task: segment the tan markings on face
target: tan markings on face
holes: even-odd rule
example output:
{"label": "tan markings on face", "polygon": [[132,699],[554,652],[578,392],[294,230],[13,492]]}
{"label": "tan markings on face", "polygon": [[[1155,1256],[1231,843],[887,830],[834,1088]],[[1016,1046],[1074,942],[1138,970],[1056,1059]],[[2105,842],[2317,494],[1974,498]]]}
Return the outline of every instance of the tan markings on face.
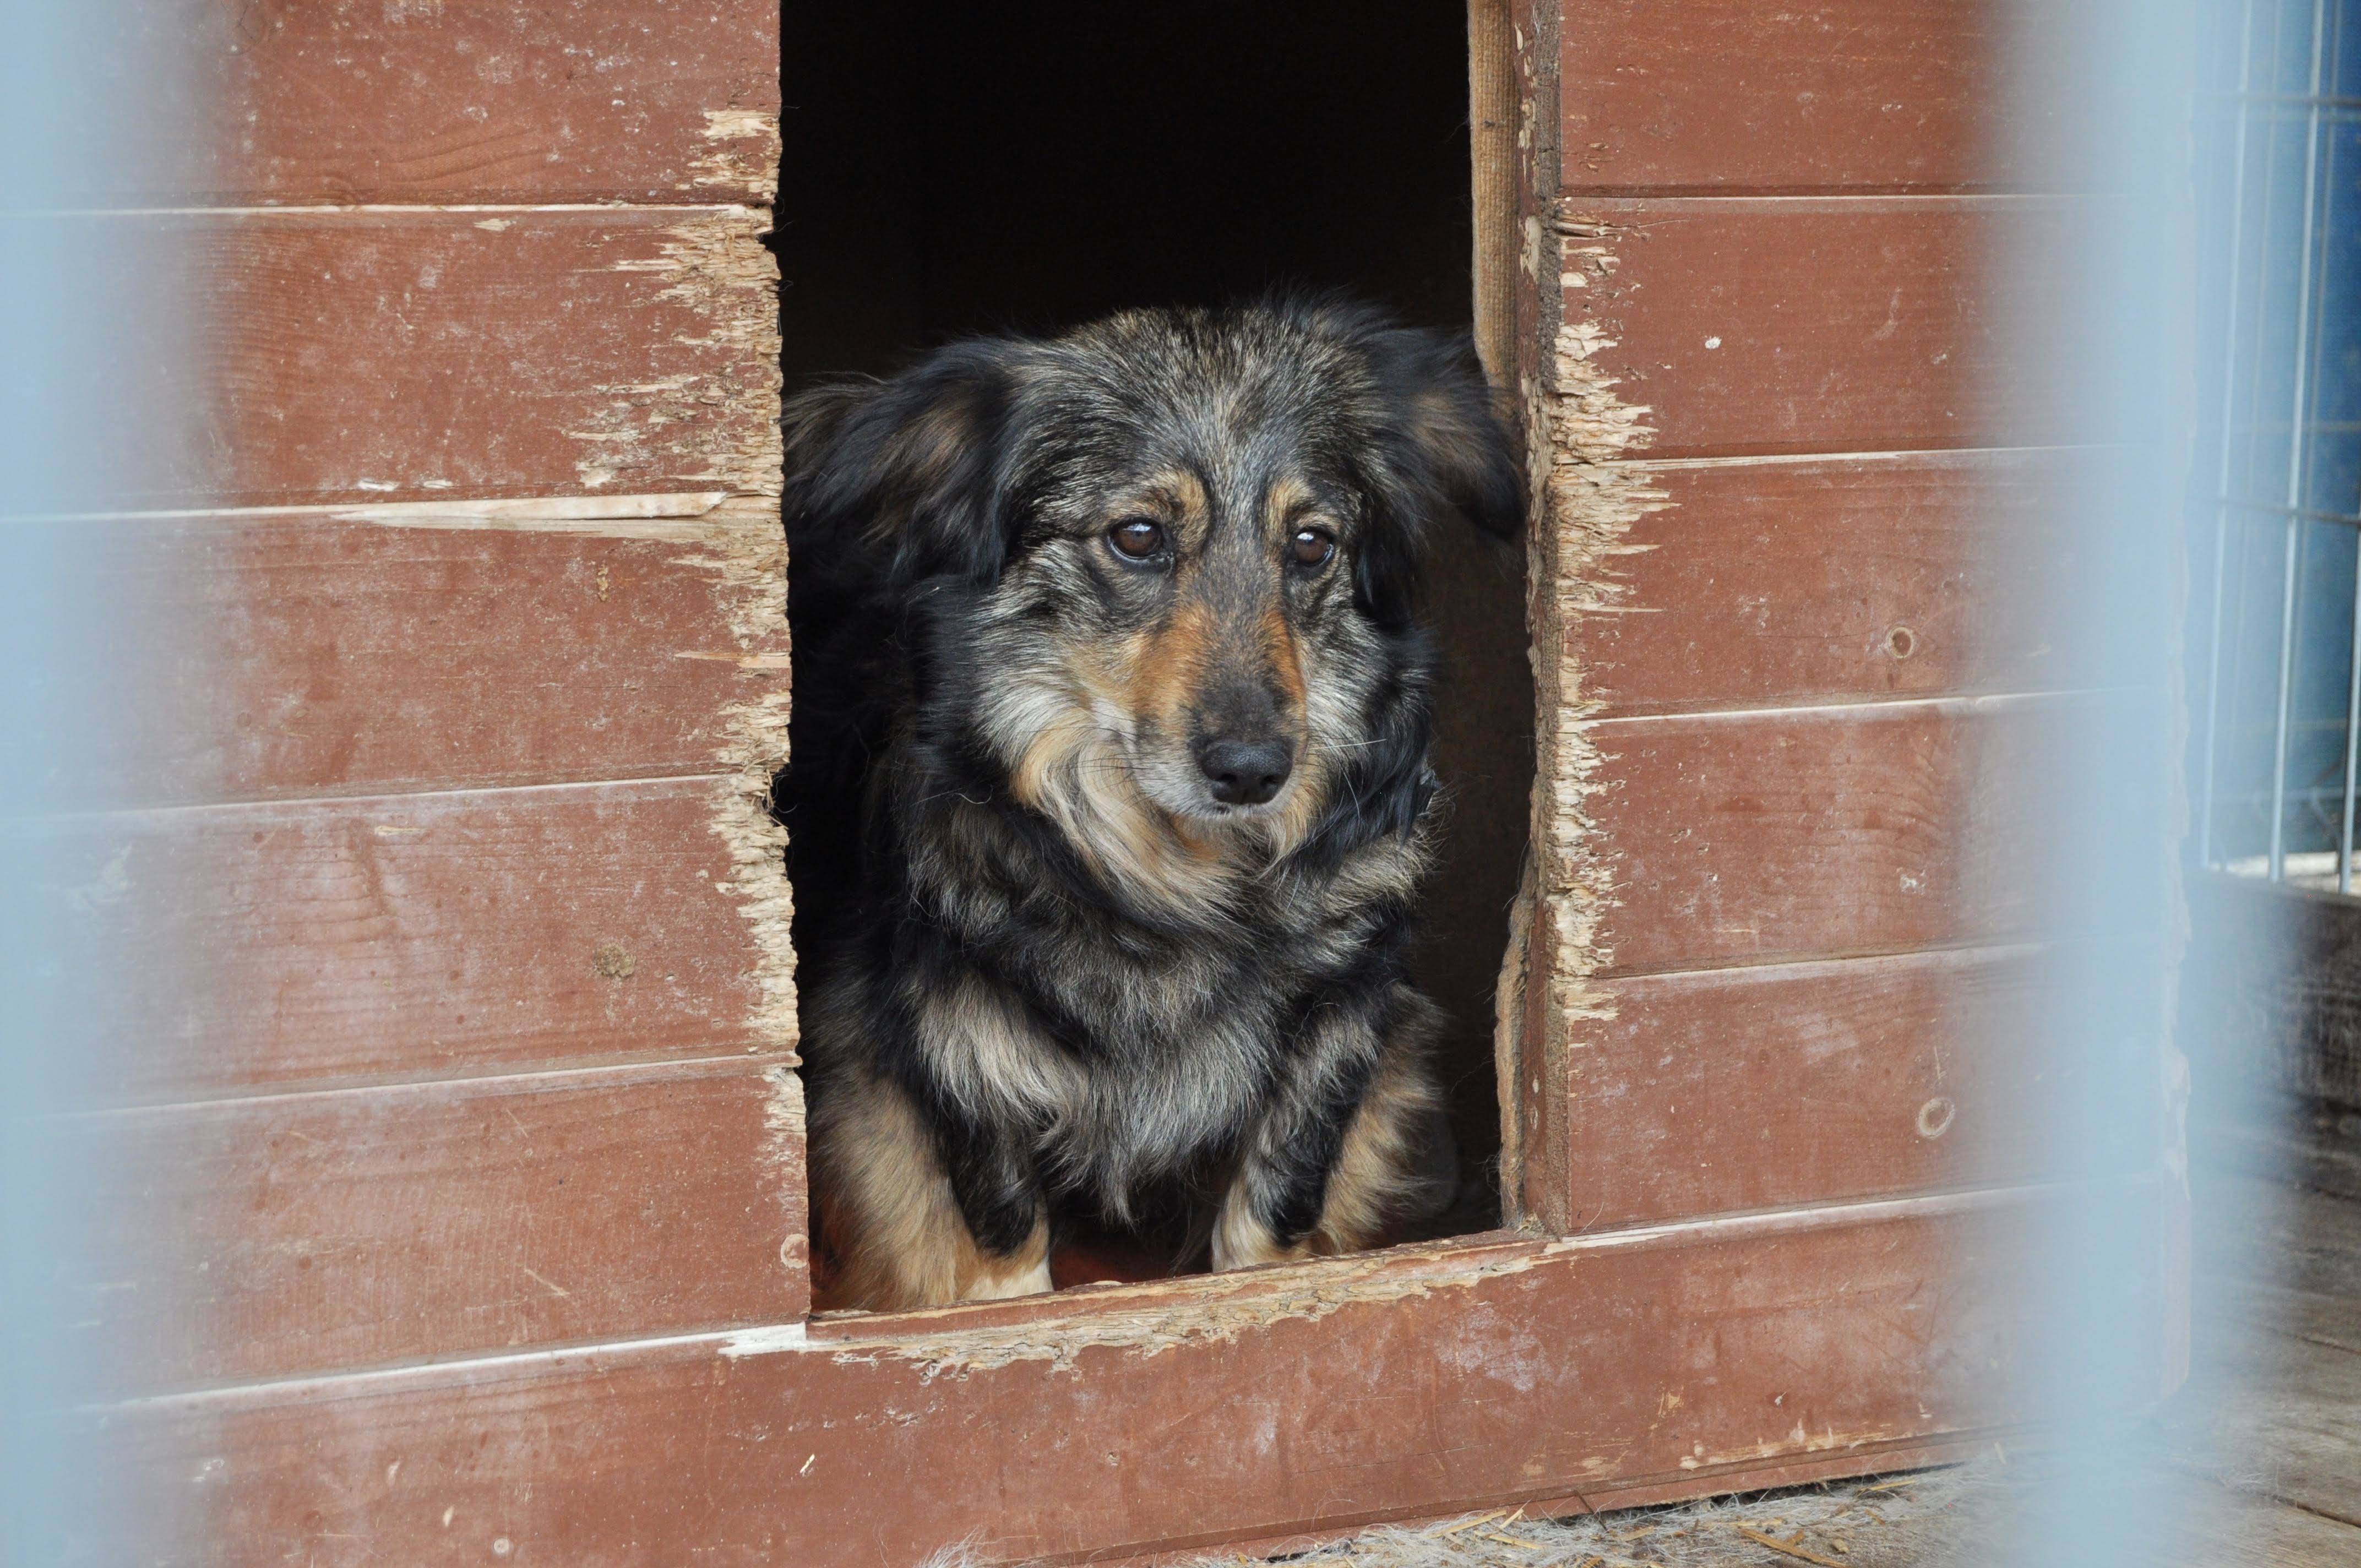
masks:
{"label": "tan markings on face", "polygon": [[1307,720],[1311,716],[1311,683],[1304,666],[1304,648],[1282,608],[1275,605],[1265,614],[1261,628],[1264,656],[1284,696],[1288,710],[1301,727],[1293,778],[1279,816],[1268,823],[1267,830],[1273,852],[1284,854],[1300,844],[1311,831],[1327,798],[1330,761]]}
{"label": "tan markings on face", "polygon": [[1275,546],[1287,542],[1298,527],[1321,521],[1310,515],[1317,503],[1317,498],[1309,486],[1296,477],[1285,476],[1274,481],[1268,491],[1261,522],[1264,535]]}
{"label": "tan markings on face", "polygon": [[1213,608],[1201,599],[1184,597],[1164,625],[1148,635],[1140,656],[1131,670],[1124,703],[1140,728],[1171,744],[1186,743],[1189,708],[1207,678],[1219,651],[1221,628]]}
{"label": "tan markings on face", "polygon": [[898,1089],[862,1073],[834,1086],[811,1127],[810,1162],[822,1237],[835,1270],[825,1307],[890,1310],[1024,1294],[1049,1288],[1046,1216],[1038,1221],[1026,1245],[1007,1258],[979,1248],[963,1221],[928,1136]]}
{"label": "tan markings on face", "polygon": [[1143,665],[1159,655],[1158,633],[1143,630],[1114,643],[1071,641],[1060,643],[1056,658],[1060,689],[1030,727],[1030,736],[1011,770],[1011,793],[1019,802],[1061,824],[1069,842],[1105,873],[1147,893],[1178,903],[1202,903],[1214,894],[1231,844],[1214,836],[1193,833],[1145,796],[1137,787],[1125,746],[1143,717],[1133,707]]}

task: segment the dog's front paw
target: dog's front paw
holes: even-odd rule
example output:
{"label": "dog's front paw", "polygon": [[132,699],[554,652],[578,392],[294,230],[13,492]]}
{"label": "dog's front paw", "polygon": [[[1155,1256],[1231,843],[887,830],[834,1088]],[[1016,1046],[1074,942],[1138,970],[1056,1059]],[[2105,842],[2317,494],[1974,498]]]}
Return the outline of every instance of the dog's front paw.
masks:
{"label": "dog's front paw", "polygon": [[1048,1292],[1053,1288],[1047,1253],[1028,1263],[1021,1259],[1007,1260],[1005,1267],[982,1267],[962,1285],[960,1300],[994,1300]]}
{"label": "dog's front paw", "polygon": [[1254,1213],[1244,1182],[1238,1182],[1225,1195],[1212,1239],[1212,1266],[1216,1271],[1300,1260],[1313,1255],[1309,1238],[1292,1245],[1283,1245]]}
{"label": "dog's front paw", "polygon": [[1053,1290],[1049,1261],[1049,1233],[1046,1221],[1038,1221],[1030,1235],[1016,1253],[1004,1255],[989,1251],[963,1235],[956,1267],[958,1301],[1005,1299]]}

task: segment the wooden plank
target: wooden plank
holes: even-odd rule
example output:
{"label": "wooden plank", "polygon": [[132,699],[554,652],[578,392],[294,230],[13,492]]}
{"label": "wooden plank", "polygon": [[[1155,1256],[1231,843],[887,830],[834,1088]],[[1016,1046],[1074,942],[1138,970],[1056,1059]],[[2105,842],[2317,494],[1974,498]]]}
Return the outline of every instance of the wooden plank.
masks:
{"label": "wooden plank", "polygon": [[2239,1471],[2246,1488],[2352,1525],[2361,1526],[2361,1354],[2345,1348],[2242,1325],[2215,1334],[2188,1392],[2175,1401],[2171,1420],[2192,1453]]}
{"label": "wooden plank", "polygon": [[2082,710],[2080,705],[2028,699],[1948,699],[1609,721],[1586,726],[1614,781],[1591,802],[1592,822],[1613,860],[1617,906],[1602,914],[1599,945],[1613,956],[1603,972],[1614,974],[1898,951],[2017,938],[2037,932],[2037,872],[2045,863],[2035,791]]}
{"label": "wooden plank", "polygon": [[1568,1058],[1571,1162],[1569,1208],[1585,1229],[1695,1216],[2093,1173],[2064,1148],[2036,1108],[2060,1088],[2038,1024],[2058,977],[2038,951],[2018,948],[1956,950],[1884,958],[1737,969],[1622,981],[1605,987],[1613,1016],[1576,1025]]}
{"label": "wooden plank", "polygon": [[2222,1326],[2241,1332],[2262,1328],[2361,1354],[2361,1201],[2269,1180],[2209,1168],[2197,1184],[2199,1310]]}
{"label": "wooden plank", "polygon": [[[484,793],[397,796],[88,817],[49,825],[66,871],[53,896],[56,919],[98,920],[120,950],[142,954],[143,984],[115,1003],[123,1058],[92,1077],[106,1101],[185,1098],[259,1085],[430,1076],[789,1047],[765,1017],[764,945],[743,908],[750,894],[719,823],[752,810],[736,778],[715,777]],[[768,861],[741,871],[749,885],[775,873]]]}
{"label": "wooden plank", "polygon": [[807,1301],[799,1100],[783,1058],[740,1057],[695,1063],[262,1098],[75,1117],[62,1142],[74,1168],[105,1173],[86,1202],[75,1327],[93,1363],[131,1388],[273,1376],[509,1348],[748,1324],[802,1312]]}
{"label": "wooden plank", "polygon": [[2149,1534],[2164,1553],[2159,1568],[2217,1568],[2225,1563],[2251,1563],[2277,1568],[2345,1568],[2361,1560],[2361,1527],[2298,1508],[2242,1495],[2207,1478],[2183,1474],[2157,1486],[2149,1519],[2160,1526]]}
{"label": "wooden plank", "polygon": [[137,722],[106,769],[105,795],[124,804],[152,805],[624,778],[715,771],[739,743],[738,707],[783,696],[787,677],[784,543],[773,511],[752,517],[590,521],[469,527],[434,518],[343,522],[327,517],[222,517],[112,523],[92,529],[93,602],[108,606],[119,630],[113,646]]}
{"label": "wooden plank", "polygon": [[2051,580],[2048,532],[2069,466],[2054,454],[1908,454],[1870,460],[1777,460],[1650,468],[1649,480],[1671,503],[1637,520],[1601,576],[1615,588],[1610,612],[1576,617],[1565,637],[1590,699],[1607,715],[1983,691],[2034,690],[2054,684],[2053,671],[2076,668],[2077,630]]}
{"label": "wooden plank", "polygon": [[212,124],[142,161],[133,196],[236,203],[726,202],[768,204],[776,190],[779,12],[764,0],[567,0],[525,7],[439,0],[275,0],[192,8],[171,86],[188,96],[179,124]]}
{"label": "wooden plank", "polygon": [[2029,161],[2042,138],[2010,116],[2013,104],[2041,100],[2041,85],[2025,77],[2051,62],[2006,55],[2021,8],[2012,4],[1961,4],[1957,0],[1826,0],[1774,6],[1730,5],[1710,0],[1589,0],[1564,8],[1561,82],[1565,187],[1570,191],[1795,193],[1831,191],[1977,191],[2020,188],[2048,174]]}
{"label": "wooden plank", "polygon": [[146,510],[718,490],[775,494],[778,483],[775,267],[760,242],[767,214],[738,208],[664,211],[357,212],[96,217],[121,243],[174,252],[201,310],[199,433],[115,491],[113,507]]}
{"label": "wooden plank", "polygon": [[[488,1552],[564,1561],[906,1564],[965,1538],[985,1561],[1093,1561],[1529,1499],[1695,1492],[1800,1459],[1867,1471],[1885,1453],[2004,1426],[2018,1414],[2008,1371],[2038,1352],[2025,1317],[2026,1206],[1983,1198],[1735,1222],[1647,1234],[1439,1249],[1077,1295],[1061,1319],[961,1332],[960,1312],[871,1321],[896,1337],[814,1339],[758,1332],[731,1345],[611,1349],[147,1404],[112,1418],[136,1482],[179,1497],[201,1475],[211,1539],[255,1555],[299,1552],[320,1563],[480,1561]],[[144,1519],[126,1513],[118,1556],[203,1561],[210,1545],[139,1539]]]}
{"label": "wooden plank", "polygon": [[2103,203],[2034,198],[1948,197],[1625,200],[1566,198],[1566,319],[1603,338],[1595,370],[1615,378],[1624,401],[1645,406],[1656,457],[2059,444],[2092,439],[2104,412],[2077,404],[2053,378],[2037,376],[2012,343],[2037,343],[2061,303],[2063,268],[2041,263],[2072,245],[2077,225],[2103,220]]}

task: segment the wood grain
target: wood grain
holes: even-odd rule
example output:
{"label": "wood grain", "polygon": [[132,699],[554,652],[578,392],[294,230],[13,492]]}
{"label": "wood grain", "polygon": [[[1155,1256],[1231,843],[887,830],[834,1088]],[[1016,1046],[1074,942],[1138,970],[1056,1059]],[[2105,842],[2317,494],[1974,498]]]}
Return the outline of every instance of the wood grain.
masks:
{"label": "wood grain", "polygon": [[121,216],[91,221],[116,226],[122,241],[175,251],[200,313],[194,354],[207,382],[191,392],[203,427],[195,437],[116,481],[113,508],[148,510],[690,490],[775,493],[778,480],[775,268],[758,240],[768,218],[742,208],[485,213],[424,211]]}
{"label": "wood grain", "polygon": [[781,1059],[741,1057],[719,1061],[243,1100],[75,1118],[64,1154],[107,1177],[89,1193],[75,1325],[88,1354],[129,1388],[153,1389],[223,1378],[269,1377],[522,1346],[711,1329],[796,1315],[807,1303],[799,1121],[775,1108]]}
{"label": "wood grain", "polygon": [[1651,469],[1650,480],[1673,504],[1638,519],[1602,576],[1619,590],[1610,611],[1576,617],[1564,639],[1588,696],[1607,716],[1923,695],[2045,689],[2077,667],[2078,627],[2055,587],[2052,541],[2069,466],[2052,454],[1978,452],[1856,460],[1742,462]]}
{"label": "wood grain", "polygon": [[175,8],[181,31],[167,86],[183,95],[179,113],[156,121],[211,128],[176,140],[142,162],[132,198],[247,203],[639,202],[768,203],[776,186],[779,11],[762,0],[564,0],[530,5],[490,5],[451,0],[203,0]]}
{"label": "wood grain", "polygon": [[[113,646],[137,723],[106,769],[105,792],[118,804],[144,806],[627,778],[717,770],[733,740],[732,708],[779,690],[787,679],[783,548],[774,520],[735,520],[702,542],[699,522],[611,525],[615,532],[677,527],[678,538],[604,538],[593,530],[399,526],[306,518],[210,518],[97,524],[89,531],[92,602],[108,605],[118,629]],[[741,561],[771,566],[769,592],[730,558],[733,543]]]}
{"label": "wood grain", "polygon": [[53,918],[87,922],[143,961],[142,982],[110,1031],[125,1053],[93,1085],[103,1102],[171,1099],[254,1086],[434,1076],[788,1046],[758,1032],[760,947],[728,883],[736,868],[713,823],[735,780],[697,779],[98,816],[52,825],[63,882],[49,893]]}
{"label": "wood grain", "polygon": [[[596,1352],[154,1404],[117,1418],[135,1479],[179,1494],[204,1460],[208,1538],[253,1554],[316,1553],[318,1563],[479,1562],[504,1540],[514,1556],[567,1561],[900,1565],[966,1538],[986,1561],[1107,1561],[1232,1540],[1584,1493],[1592,1502],[1697,1488],[1805,1459],[1866,1471],[1886,1454],[2004,1426],[2018,1416],[2006,1370],[2043,1353],[2026,1317],[2027,1216],[2022,1205],[1981,1199],[1862,1213],[1789,1217],[1556,1247],[1528,1241],[1102,1292],[1077,1297],[1065,1322],[961,1335],[952,1314],[898,1321],[900,1339],[750,1342],[732,1356],[697,1346]],[[201,1561],[207,1550],[155,1551],[134,1515],[118,1520],[120,1555]]]}
{"label": "wood grain", "polygon": [[1613,784],[1590,806],[1595,828],[1614,856],[1617,905],[1602,917],[1601,945],[1611,954],[1610,974],[1886,952],[2011,938],[2038,931],[2037,872],[2047,861],[2037,791],[2083,712],[2068,702],[1942,700],[1601,722],[1589,727]]}
{"label": "wood grain", "polygon": [[2037,950],[2020,948],[1957,950],[1630,979],[1608,986],[1613,1017],[1577,1025],[1569,1056],[1571,1210],[1587,1228],[2094,1173],[2100,1156],[2078,1159],[2042,1113],[2063,1091],[2041,1025],[2065,978]]}
{"label": "wood grain", "polygon": [[2065,269],[2036,264],[2070,247],[2079,225],[2104,221],[2103,203],[2029,198],[1671,199],[1649,202],[1577,196],[1562,203],[1569,229],[1565,307],[1569,322],[1591,322],[1607,342],[1598,367],[1619,379],[1618,396],[1647,408],[1655,457],[2059,444],[2090,439],[2105,411],[2077,404],[2020,345],[2038,343],[2055,327]]}
{"label": "wood grain", "polygon": [[1588,0],[1564,7],[1561,85],[1565,185],[1568,191],[1793,193],[1829,191],[1984,191],[2048,183],[2052,175],[2037,162],[2041,138],[2035,127],[2011,122],[2012,104],[2045,101],[2050,61],[2008,54],[2022,7],[2009,3],[1961,4],[1957,0],[1821,0],[1773,6],[1685,0]]}
{"label": "wood grain", "polygon": [[2361,906],[2347,897],[2207,871],[2189,879],[2189,901],[2192,935],[2187,1036],[2199,1058],[2232,1081],[2272,1084],[2283,1091],[2361,1108]]}

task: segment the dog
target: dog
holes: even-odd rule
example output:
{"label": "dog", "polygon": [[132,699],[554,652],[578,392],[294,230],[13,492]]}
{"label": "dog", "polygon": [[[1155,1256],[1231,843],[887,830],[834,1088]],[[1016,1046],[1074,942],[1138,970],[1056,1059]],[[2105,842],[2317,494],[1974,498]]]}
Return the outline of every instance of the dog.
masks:
{"label": "dog", "polygon": [[1440,1016],[1406,973],[1420,883],[1432,853],[1439,790],[1430,762],[1439,660],[1416,615],[1425,541],[1453,513],[1503,543],[1521,536],[1524,480],[1466,342],[1405,327],[1346,302],[1297,301],[1121,313],[1057,338],[956,343],[891,379],[829,384],[792,400],[784,417],[796,689],[789,768],[779,792],[796,885],[816,1239],[832,1305],[886,1310],[1049,1290],[1051,1240],[1073,1223],[1175,1235],[1222,1269],[1378,1245],[1418,1197],[1418,1141],[1438,1102],[1427,1058]]}

